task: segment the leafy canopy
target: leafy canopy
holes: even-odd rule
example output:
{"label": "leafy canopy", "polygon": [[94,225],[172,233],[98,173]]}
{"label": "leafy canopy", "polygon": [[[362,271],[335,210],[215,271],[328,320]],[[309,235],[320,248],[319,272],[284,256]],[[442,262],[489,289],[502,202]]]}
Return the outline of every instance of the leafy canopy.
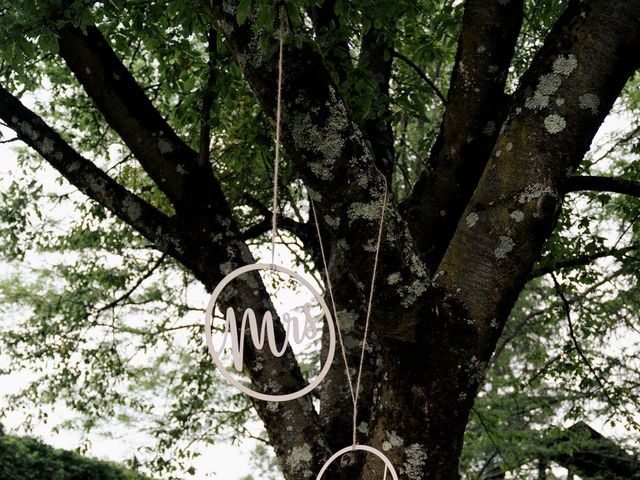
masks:
{"label": "leafy canopy", "polygon": [[[145,455],[150,469],[170,476],[186,469],[195,451],[190,445],[246,438],[254,415],[247,400],[226,388],[215,376],[202,341],[202,289],[182,266],[158,253],[137,233],[74,190],[31,151],[18,147],[18,168],[0,182],[0,253],[6,273],[0,282],[2,316],[0,347],[8,371],[30,370],[39,376],[29,387],[5,400],[9,410],[35,411],[30,422],[46,420],[47,411],[62,403],[78,414],[77,421],[63,427],[96,430],[109,418],[150,432],[151,454]],[[515,471],[533,455],[545,455],[542,438],[550,428],[583,418],[621,426],[623,445],[637,443],[638,351],[640,200],[604,193],[572,194],[533,278],[512,313],[471,419],[461,469],[471,479],[496,458]],[[265,220],[255,203],[269,204],[272,181],[273,129],[242,77],[224,38],[213,29],[206,2],[172,1],[75,0],[57,17],[63,0],[5,0],[0,3],[0,76],[14,92],[37,92],[23,96],[78,150],[123,184],[168,214],[172,207],[106,123],[57,54],[55,27],[70,22],[80,27],[96,24],[169,123],[190,146],[198,148],[203,98],[208,90],[215,95],[208,122],[212,130],[211,162],[240,224],[246,231]],[[337,39],[348,38],[349,54],[355,58],[363,34],[373,27],[395,38],[390,102],[395,137],[394,196],[399,202],[406,197],[433,144],[444,107],[438,95],[422,76],[431,79],[442,96],[446,96],[462,14],[462,3],[443,0],[395,0],[371,9],[368,0],[336,1],[338,20],[316,41],[321,52],[334,52]],[[636,77],[616,106],[617,122],[601,148],[590,153],[581,174],[603,173],[639,181],[640,88]],[[517,80],[565,4],[561,0],[526,1],[526,15],[510,77]],[[356,67],[345,77],[334,78],[360,123],[383,107],[376,95],[375,79]],[[281,212],[299,221],[308,218],[306,193],[285,157],[282,168]],[[307,12],[316,1],[287,1],[288,12],[299,28],[310,29]],[[567,260],[589,259],[609,250],[624,252],[556,271],[559,287],[544,272]],[[255,0],[263,6],[257,26],[268,33],[273,29],[274,4]],[[300,239],[289,237],[288,246],[299,263],[309,268],[310,260]],[[253,0],[241,0],[236,19],[242,24]],[[268,241],[264,235],[248,239],[256,248]],[[1,438],[22,448],[15,439]]]}

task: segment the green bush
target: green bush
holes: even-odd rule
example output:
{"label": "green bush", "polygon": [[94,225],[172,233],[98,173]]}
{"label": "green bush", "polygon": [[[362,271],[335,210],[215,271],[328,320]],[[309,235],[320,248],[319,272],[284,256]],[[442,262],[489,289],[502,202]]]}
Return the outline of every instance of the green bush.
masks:
{"label": "green bush", "polygon": [[84,457],[76,453],[51,447],[33,438],[5,435],[0,424],[0,480],[144,480],[146,477],[109,462]]}

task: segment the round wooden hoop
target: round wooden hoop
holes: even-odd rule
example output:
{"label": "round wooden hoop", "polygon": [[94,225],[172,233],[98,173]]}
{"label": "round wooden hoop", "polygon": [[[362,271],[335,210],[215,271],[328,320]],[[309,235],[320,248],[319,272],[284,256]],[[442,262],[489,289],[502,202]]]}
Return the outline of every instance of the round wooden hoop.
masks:
{"label": "round wooden hoop", "polygon": [[390,461],[382,452],[375,448],[367,445],[360,445],[358,444],[346,447],[333,454],[330,458],[324,465],[315,480],[321,480],[323,475],[328,468],[336,459],[349,452],[356,450],[365,451],[374,454],[383,461],[388,471],[390,472],[393,479],[398,480],[398,474]]}
{"label": "round wooden hoop", "polygon": [[[335,328],[329,308],[319,292],[317,292],[311,284],[297,273],[285,267],[273,264],[256,263],[238,268],[230,273],[217,285],[212,294],[205,315],[205,338],[211,357],[222,375],[234,386],[247,395],[261,400],[278,402],[292,400],[305,395],[317,387],[328,373],[334,357],[336,339]],[[329,346],[326,359],[318,376],[304,388],[296,392],[280,395],[266,394],[254,391],[241,383],[230,374],[223,364],[213,344],[212,333],[213,314],[217,298],[226,286],[235,278],[243,274],[255,270],[275,270],[293,278],[307,288],[318,302],[323,312],[329,328]]]}

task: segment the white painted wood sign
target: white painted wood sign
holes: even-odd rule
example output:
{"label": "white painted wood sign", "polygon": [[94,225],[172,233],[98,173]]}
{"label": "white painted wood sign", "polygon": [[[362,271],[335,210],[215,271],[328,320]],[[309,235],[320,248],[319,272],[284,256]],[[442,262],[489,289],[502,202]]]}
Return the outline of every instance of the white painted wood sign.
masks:
{"label": "white painted wood sign", "polygon": [[[310,392],[320,384],[330,369],[335,351],[336,335],[334,322],[329,309],[320,293],[305,279],[294,271],[278,265],[257,263],[239,268],[230,273],[217,285],[212,294],[205,315],[205,337],[209,352],[220,373],[234,386],[247,395],[264,401],[286,401],[298,398]],[[230,349],[233,366],[239,372],[243,371],[245,342],[250,340],[257,351],[266,349],[275,357],[282,357],[290,344],[302,344],[306,341],[319,339],[322,333],[317,321],[311,313],[311,305],[307,303],[302,307],[303,319],[285,312],[281,317],[286,336],[282,345],[278,346],[275,339],[274,316],[273,312],[266,312],[260,322],[251,308],[245,309],[242,315],[237,314],[235,307],[226,308],[224,328],[218,345],[214,345],[213,326],[217,298],[232,280],[245,273],[259,270],[270,270],[279,272],[291,277],[311,292],[321,309],[328,328],[329,338],[327,355],[318,375],[304,388],[295,392],[284,394],[267,394],[253,390],[238,380],[228,369],[223,361],[224,353]],[[248,332],[250,339],[246,338]]]}

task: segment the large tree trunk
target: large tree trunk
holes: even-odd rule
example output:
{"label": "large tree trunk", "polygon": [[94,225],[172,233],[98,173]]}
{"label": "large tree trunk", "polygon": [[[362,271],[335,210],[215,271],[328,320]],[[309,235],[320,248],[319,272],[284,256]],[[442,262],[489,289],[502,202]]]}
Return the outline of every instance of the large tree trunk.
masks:
{"label": "large tree trunk", "polygon": [[[577,167],[597,129],[630,75],[638,68],[638,58],[621,54],[638,45],[640,2],[570,2],[521,82],[512,100],[502,99],[505,78],[520,24],[522,5],[518,2],[467,2],[457,62],[441,134],[434,150],[430,166],[406,206],[407,219],[399,215],[394,205],[389,207],[374,325],[381,354],[380,385],[369,430],[369,443],[385,451],[405,478],[457,479],[457,465],[469,412],[489,359],[508,314],[555,222],[567,174]],[[285,143],[323,214],[342,220],[325,225],[335,238],[346,239],[343,255],[348,256],[345,271],[364,284],[370,272],[371,254],[363,247],[373,236],[381,196],[377,172],[371,170],[368,152],[315,51],[289,46],[286,51],[284,124]],[[254,50],[250,23],[239,29],[229,14],[235,8],[232,1],[216,13],[249,82],[268,113],[274,110],[274,66]],[[353,204],[368,207],[372,212],[363,223],[353,211]],[[379,478],[380,472],[365,468],[362,479]],[[336,183],[349,184],[346,190],[336,189]],[[487,59],[476,54],[481,45]]]}

